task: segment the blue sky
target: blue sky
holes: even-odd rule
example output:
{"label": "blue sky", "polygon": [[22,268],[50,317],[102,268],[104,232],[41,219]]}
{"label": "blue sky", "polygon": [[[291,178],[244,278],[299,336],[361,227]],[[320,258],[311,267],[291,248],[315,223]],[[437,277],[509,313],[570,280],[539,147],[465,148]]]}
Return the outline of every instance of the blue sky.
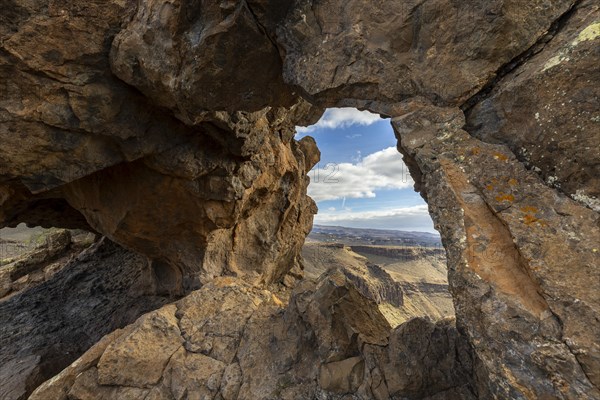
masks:
{"label": "blue sky", "polygon": [[315,218],[315,223],[323,225],[336,225],[360,228],[394,229],[410,231],[422,231],[436,233],[424,200],[413,189],[413,182],[405,165],[396,149],[396,140],[389,120],[382,119],[377,115],[348,108],[328,109],[318,123],[310,127],[298,127],[297,140],[308,135],[314,137],[321,152],[321,161],[311,172],[311,183],[309,187],[309,194],[318,204],[319,212]]}

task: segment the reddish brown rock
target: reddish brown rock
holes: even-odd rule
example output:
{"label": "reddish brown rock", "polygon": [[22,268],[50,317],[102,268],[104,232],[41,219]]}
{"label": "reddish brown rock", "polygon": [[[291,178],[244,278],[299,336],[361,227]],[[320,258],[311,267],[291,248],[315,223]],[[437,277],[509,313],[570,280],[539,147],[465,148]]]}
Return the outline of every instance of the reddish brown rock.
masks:
{"label": "reddish brown rock", "polygon": [[595,1],[584,1],[574,10],[567,23],[549,42],[541,44],[536,54],[531,56],[517,71],[504,77],[493,89],[490,94],[476,102],[467,114],[467,132],[487,142],[506,144],[527,167],[539,173],[546,183],[596,211],[600,211],[600,99],[599,75],[596,67],[600,50],[598,45],[600,8]]}
{"label": "reddish brown rock", "polygon": [[[293,269],[299,275],[298,253],[316,208],[306,196],[307,172],[318,159],[317,147],[293,142],[293,123],[315,119],[311,106],[285,94],[281,87],[273,87],[273,96],[287,97],[287,109],[262,107],[276,102],[271,96],[260,100],[260,107],[236,104],[223,92],[220,106],[212,93],[213,110],[224,110],[223,103],[241,112],[200,113],[197,108],[185,112],[195,118],[178,117],[194,126],[188,126],[158,106],[166,105],[154,98],[155,104],[113,76],[108,56],[113,48],[113,66],[117,66],[120,52],[125,51],[136,26],[132,2],[92,3],[85,10],[73,2],[48,3],[13,8],[15,15],[1,32],[0,63],[0,136],[4,142],[0,152],[0,225],[16,226],[20,221],[35,225],[84,228],[99,231],[117,242],[151,257],[163,271],[170,291],[182,291],[199,286],[202,281],[224,274],[248,275],[251,280],[277,281]],[[206,46],[227,52],[218,56],[228,62],[249,48],[242,39],[261,38],[264,49],[252,56],[253,63],[240,59],[236,63],[251,68],[265,67],[265,51],[270,54],[276,73],[279,59],[272,43],[257,24],[244,1],[233,10],[223,10],[223,21],[218,7],[189,26],[192,31],[211,19]],[[201,77],[202,87],[183,96],[199,99],[198,92],[207,93],[204,83],[221,84],[236,65],[229,65],[216,75],[191,75]],[[260,94],[256,88],[277,75],[266,74],[248,90]],[[174,60],[185,64],[206,50],[200,47],[190,60]],[[241,44],[243,49],[230,48],[223,43]],[[234,88],[241,89],[239,81],[228,80]],[[132,29],[123,29],[132,17]],[[172,16],[171,27],[181,21]],[[242,111],[261,108],[256,114]],[[250,101],[244,94],[239,101]]]}
{"label": "reddish brown rock", "polygon": [[441,321],[436,324],[423,319],[414,319],[392,330],[374,302],[362,296],[341,270],[322,275],[318,282],[305,282],[293,293],[286,307],[277,296],[287,297],[290,293],[260,289],[233,278],[218,278],[178,302],[146,315],[125,330],[111,335],[54,378],[41,385],[30,398],[34,400],[52,397],[56,400],[92,398],[101,394],[103,399],[138,398],[165,399],[182,397],[226,399],[289,399],[321,397],[332,399],[343,399],[350,395],[363,399],[387,400],[390,396],[434,399],[473,398],[469,379],[471,364],[468,344],[457,332],[451,321]]}
{"label": "reddish brown rock", "polygon": [[420,171],[419,189],[426,192],[431,212],[448,253],[449,282],[455,305],[458,324],[466,330],[481,366],[477,370],[480,396],[496,396],[512,398],[560,397],[598,399],[598,370],[600,358],[599,291],[588,282],[600,282],[599,226],[597,214],[545,185],[534,172],[528,171],[505,146],[488,144],[477,140],[461,129],[465,120],[460,110],[429,107],[393,120],[401,149]]}
{"label": "reddish brown rock", "polygon": [[307,172],[318,158],[317,146],[300,145],[291,139],[293,131],[289,124],[275,125],[286,113],[275,111],[243,114],[221,121],[219,126],[207,127],[205,134],[163,153],[134,162],[112,167],[66,185],[62,190],[69,203],[82,212],[93,227],[118,242],[142,252],[164,267],[165,274],[174,284],[173,290],[187,291],[217,276],[235,274],[256,281],[271,282],[281,280],[291,268],[299,272],[298,255],[304,238],[312,226],[312,215],[317,211],[314,202],[306,196]]}

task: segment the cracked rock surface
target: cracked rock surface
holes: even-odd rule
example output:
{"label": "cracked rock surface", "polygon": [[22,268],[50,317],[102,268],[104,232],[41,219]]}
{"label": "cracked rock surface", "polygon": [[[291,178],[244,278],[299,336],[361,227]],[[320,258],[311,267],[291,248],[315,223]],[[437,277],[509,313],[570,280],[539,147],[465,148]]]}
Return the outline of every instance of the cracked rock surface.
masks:
{"label": "cracked rock surface", "polygon": [[506,144],[525,165],[539,173],[546,183],[596,211],[600,210],[600,89],[597,84],[598,72],[595,66],[599,56],[598,39],[600,30],[599,5],[592,1],[583,1],[570,15],[568,22],[552,35],[543,39],[520,68],[503,78],[486,97],[481,99],[467,112],[467,132],[487,142]]}
{"label": "cracked rock surface", "polygon": [[218,278],[181,300],[144,316],[127,328],[113,332],[93,347],[76,362],[36,390],[29,399],[111,399],[134,398],[154,399],[193,398],[218,399],[286,399],[309,398],[339,399],[351,397],[360,399],[419,398],[451,399],[456,398],[474,398],[470,384],[472,362],[468,345],[449,319],[435,323],[417,318],[395,329],[391,328],[373,301],[361,295],[341,270],[333,269],[314,282],[306,281],[291,293],[259,289],[235,278]]}
{"label": "cracked rock surface", "polygon": [[[127,250],[107,240],[103,239],[70,260],[59,260],[59,270],[43,283],[0,300],[0,313],[3,317],[0,327],[0,399],[25,399],[40,384],[58,373],[104,336],[116,329],[132,323],[141,315],[174,300],[174,296],[161,290],[151,266],[145,257]],[[38,264],[45,265],[43,260]]]}
{"label": "cracked rock surface", "polygon": [[[241,91],[240,80],[255,82],[250,90],[256,92],[274,79],[271,75],[245,74],[237,81],[225,77],[238,67],[224,68],[230,60],[256,70],[266,68],[268,56],[252,45],[252,63],[240,56],[249,52],[252,32],[264,38],[244,1],[233,11],[203,5],[202,19],[190,24],[190,34],[217,52],[223,49],[228,53],[205,58],[207,65],[191,67],[175,90],[184,97],[200,101],[199,92],[206,93],[214,107],[200,111],[196,108],[174,115],[164,107],[173,106],[125,83],[119,60],[133,68],[137,78],[153,76],[142,66],[157,67],[157,62],[133,61],[128,44],[141,34],[143,43],[154,43],[147,56],[161,54],[155,43],[177,44],[158,33],[161,28],[174,30],[173,35],[183,35],[182,16],[194,11],[189,4],[176,2],[184,8],[184,14],[174,13],[171,5],[161,1],[135,6],[134,2],[94,1],[84,7],[75,1],[45,1],[20,4],[11,0],[1,6],[11,12],[0,17],[0,156],[0,226],[15,226],[20,222],[47,227],[81,228],[100,232],[119,244],[143,254],[165,266],[179,290],[186,293],[218,275],[234,274],[258,281],[281,281],[291,269],[291,277],[298,276],[298,254],[316,211],[313,201],[306,196],[307,173],[319,159],[318,148],[307,138],[302,144],[294,141],[294,123],[311,123],[319,111],[296,96],[288,95],[283,109],[271,97],[252,108],[251,99],[244,94],[239,101],[248,101],[247,107],[233,101],[236,96],[220,92],[222,104],[214,103],[216,94],[204,87],[207,81],[222,88],[223,81]],[[191,87],[190,77],[202,77],[201,87],[185,95],[183,87]],[[135,22],[144,15],[147,23],[159,19],[147,34]],[[181,48],[193,60],[208,50],[195,46],[196,54]],[[284,91],[274,86],[272,93],[285,97]],[[164,94],[160,84],[153,81],[150,86]],[[265,38],[267,52],[273,53],[273,45]],[[169,81],[169,75],[160,70],[154,72]],[[143,46],[132,43],[133,48],[143,52]],[[127,35],[135,28],[138,35]],[[192,32],[205,27],[206,32]],[[221,104],[234,106],[225,110]]]}
{"label": "cracked rock surface", "polygon": [[535,172],[527,170],[505,146],[481,142],[463,130],[464,116],[459,109],[422,109],[411,114],[393,120],[401,149],[419,171],[421,190],[427,193],[431,213],[448,253],[449,282],[459,324],[467,330],[481,366],[477,369],[480,395],[513,398],[529,397],[572,398],[599,398],[600,342],[600,295],[596,284],[600,281],[598,245],[600,241],[599,215],[544,184]]}

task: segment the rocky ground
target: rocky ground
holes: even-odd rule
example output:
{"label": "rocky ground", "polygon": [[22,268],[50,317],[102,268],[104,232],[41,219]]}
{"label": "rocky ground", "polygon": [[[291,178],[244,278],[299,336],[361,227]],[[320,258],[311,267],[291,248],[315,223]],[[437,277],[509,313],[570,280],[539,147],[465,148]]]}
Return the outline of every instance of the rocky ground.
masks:
{"label": "rocky ground", "polygon": [[[135,321],[139,316],[176,299],[177,295],[163,291],[156,274],[146,258],[124,249],[105,238],[81,250],[82,243],[71,243],[69,230],[49,233],[48,242],[23,255],[18,261],[0,266],[0,275],[6,294],[0,301],[0,313],[3,317],[0,327],[0,399],[24,399],[40,384],[58,373],[104,336]],[[21,277],[13,281],[17,272]]]}
{"label": "rocky ground", "polygon": [[432,321],[417,318],[393,329],[372,299],[363,296],[343,271],[334,268],[316,281],[305,281],[290,293],[255,288],[235,278],[219,278],[180,301],[143,316],[134,324],[108,335],[73,364],[34,392],[30,399],[162,399],[185,398],[220,399],[336,399],[355,398],[384,400],[392,398],[465,399],[475,398],[470,380],[473,366],[468,344],[462,340],[451,320]]}
{"label": "rocky ground", "polygon": [[72,231],[60,229],[49,229],[20,227],[13,229],[0,229],[0,302],[21,291],[35,286],[48,280],[67,265],[70,260],[95,241],[95,235],[84,231]]}
{"label": "rocky ground", "polygon": [[[305,244],[302,254],[304,258],[305,273],[307,277],[315,279],[330,268],[340,268],[352,271],[368,270],[372,273],[363,279],[373,279],[377,276],[385,275],[386,280],[392,281],[397,295],[392,298],[378,303],[381,310],[394,327],[414,317],[422,317],[437,320],[454,316],[454,310],[451,296],[448,287],[444,250],[432,248],[397,247],[389,246],[366,246],[362,245],[348,246],[341,244],[310,242]],[[380,288],[378,293],[386,293],[386,289]]]}
{"label": "rocky ground", "polygon": [[[128,326],[137,316],[173,300],[175,294],[161,292],[156,271],[141,258],[104,239],[92,244],[95,236],[76,231],[19,227],[3,230],[3,240],[13,245],[12,257],[0,267],[0,276],[13,279],[6,295],[0,301],[0,310],[16,317],[4,322],[0,334],[2,346],[1,389],[3,398],[22,399],[46,379],[56,374],[107,333],[78,361],[37,390],[32,399],[143,398],[205,398],[292,399],[302,397],[342,398],[349,392],[365,398],[387,399],[391,396],[473,396],[470,375],[471,361],[468,345],[460,340],[450,312],[444,311],[434,282],[427,282],[436,264],[445,262],[438,248],[400,248],[356,246],[358,251],[383,254],[395,263],[382,269],[348,247],[337,244],[307,243],[303,251],[306,279],[293,290],[280,284],[261,289],[234,278],[218,279],[177,303],[163,307]],[[454,385],[455,375],[438,380],[421,356],[433,346],[449,368],[459,368],[460,385]],[[106,367],[100,360],[121,340],[126,340]],[[422,275],[420,279],[399,273],[401,267]],[[108,368],[116,381],[106,381],[100,372]],[[440,282],[446,300],[451,302],[446,283]],[[420,364],[418,372],[412,365],[418,359]],[[456,345],[460,347],[461,355],[454,354]]]}
{"label": "rocky ground", "polygon": [[448,286],[447,267],[445,252],[437,236],[429,233],[396,231],[373,229],[361,229],[341,227],[316,226],[308,236],[302,252],[305,276],[315,279],[330,268],[360,269],[369,269],[374,276],[384,274],[397,283],[401,295],[399,302],[380,302],[379,307],[394,326],[414,317],[423,317],[437,320],[455,316],[454,307]]}

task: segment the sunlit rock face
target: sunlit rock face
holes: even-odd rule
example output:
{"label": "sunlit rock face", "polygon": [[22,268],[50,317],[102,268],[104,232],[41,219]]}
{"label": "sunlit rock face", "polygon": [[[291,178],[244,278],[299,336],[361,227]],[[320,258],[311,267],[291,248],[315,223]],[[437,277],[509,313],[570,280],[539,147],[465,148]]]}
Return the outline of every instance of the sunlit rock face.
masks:
{"label": "sunlit rock face", "polygon": [[[90,392],[105,399],[140,398],[166,399],[179,397],[187,392],[217,399],[250,399],[347,398],[348,393],[356,393],[359,398],[380,400],[429,396],[442,399],[474,399],[470,386],[472,362],[466,340],[458,334],[451,321],[443,320],[436,322],[416,318],[395,329],[391,328],[373,300],[363,297],[341,270],[331,270],[315,282],[304,282],[292,294],[270,292],[234,278],[218,278],[182,300],[146,315],[128,327],[108,335],[73,364],[36,390],[30,398],[34,400],[84,398]],[[287,307],[282,304],[282,296],[291,296]]]}
{"label": "sunlit rock face", "polygon": [[130,163],[121,163],[65,185],[63,191],[67,201],[82,213],[94,228],[130,248],[136,249],[166,267],[186,292],[217,276],[226,275],[246,276],[253,281],[278,282],[290,271],[299,276],[300,270],[298,255],[305,236],[310,230],[316,206],[306,194],[308,179],[306,174],[313,166],[307,163],[318,151],[314,142],[308,139],[300,143],[292,139],[294,131],[288,124],[278,123],[288,112],[265,111],[252,114],[239,113],[222,121],[203,126],[203,130],[183,144],[173,145],[171,149]]}
{"label": "sunlit rock face", "polygon": [[[128,27],[113,41],[114,37],[134,17],[135,6],[129,2],[93,3],[83,9],[75,3],[54,2],[13,6],[2,31],[2,98],[0,103],[2,147],[0,154],[2,221],[5,226],[25,222],[36,225],[90,228],[163,264],[185,291],[201,285],[204,281],[223,274],[247,275],[253,280],[269,282],[282,279],[291,268],[299,273],[298,253],[317,209],[306,195],[307,172],[318,159],[316,146],[308,141],[301,144],[293,140],[295,121],[312,122],[311,106],[289,95],[286,109],[263,107],[277,102],[268,96],[255,113],[244,112],[258,107],[235,104],[232,93],[218,92],[220,105],[212,101],[212,110],[223,110],[225,102],[240,112],[202,114],[194,107],[194,119],[176,118],[162,107],[167,103],[146,97],[117,78],[111,71],[110,54],[118,77],[118,60],[137,66],[119,51],[126,47]],[[236,45],[250,46],[254,41],[240,26],[248,26],[246,6],[240,24],[229,25],[220,20],[230,16],[206,12],[203,18],[215,19],[212,31],[228,29],[235,37],[227,40]],[[263,76],[260,86],[274,77],[259,74],[266,56],[259,50],[252,63],[242,60],[235,61],[257,71],[254,76]],[[245,54],[244,49],[228,48],[219,39],[211,45],[232,52],[218,56],[222,63],[235,60],[234,54]],[[226,81],[225,75],[235,76],[233,64],[219,74],[205,76],[214,86]],[[161,22],[168,13],[169,5],[157,4]],[[137,67],[136,76],[140,79],[148,75]],[[164,94],[160,86],[153,81],[152,87]],[[212,64],[216,60],[205,56],[204,60]],[[273,92],[284,96],[278,87]],[[138,17],[146,12],[140,7]],[[155,47],[151,54],[161,54]]]}
{"label": "sunlit rock face", "polygon": [[[600,326],[597,318],[600,302],[597,285],[587,284],[600,278],[597,249],[600,238],[597,213],[546,186],[536,173],[527,170],[506,147],[478,141],[463,130],[465,116],[457,109],[423,109],[392,121],[405,156],[413,160],[420,172],[420,189],[426,192],[433,217],[448,253],[449,281],[456,308],[457,320],[470,336],[481,366],[477,368],[480,396],[520,397],[522,388],[541,397],[598,398],[599,349],[597,344]],[[570,383],[558,387],[554,379]]]}
{"label": "sunlit rock face", "polygon": [[[599,123],[598,87],[599,7],[594,1],[435,1],[234,1],[212,4],[180,0],[77,2],[5,0],[0,21],[0,225],[32,224],[90,229],[146,257],[163,284],[183,295],[221,275],[234,275],[253,283],[284,282],[291,286],[301,275],[299,252],[317,207],[306,195],[307,172],[319,158],[314,141],[294,141],[294,126],[314,123],[325,106],[355,106],[393,117],[400,148],[420,190],[427,201],[448,253],[449,281],[455,302],[459,331],[469,343],[477,373],[472,392],[481,398],[599,398],[600,376],[600,289],[600,235],[598,207]],[[362,370],[349,360],[352,374]]]}
{"label": "sunlit rock face", "polygon": [[596,211],[600,211],[600,129],[598,73],[594,66],[598,58],[598,41],[600,30],[596,5],[592,2],[583,2],[570,16],[552,40],[544,44],[543,50],[533,56],[514,74],[509,75],[495,86],[488,97],[477,102],[467,112],[467,130],[473,135],[487,142],[506,144],[527,167],[539,173],[546,183]]}

